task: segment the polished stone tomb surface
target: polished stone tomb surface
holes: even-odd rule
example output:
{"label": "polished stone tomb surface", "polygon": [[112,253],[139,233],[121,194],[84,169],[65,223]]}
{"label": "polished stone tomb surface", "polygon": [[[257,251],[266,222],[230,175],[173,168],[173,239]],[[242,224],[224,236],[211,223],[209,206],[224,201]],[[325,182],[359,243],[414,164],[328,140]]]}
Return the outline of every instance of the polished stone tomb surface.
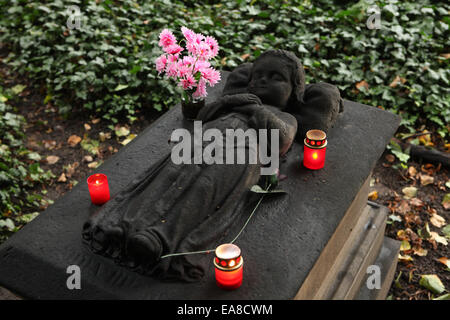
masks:
{"label": "polished stone tomb surface", "polygon": [[[399,124],[399,117],[382,110],[345,100],[344,110],[329,133],[325,167],[317,171],[306,170],[302,165],[303,146],[296,141],[285,158],[281,161],[280,172],[288,177],[280,185],[287,195],[266,197],[244,231],[235,243],[240,247],[245,261],[243,285],[236,291],[225,291],[218,288],[214,281],[213,253],[199,255],[198,259],[210,259],[209,269],[201,281],[192,283],[178,282],[164,282],[147,277],[115,264],[112,260],[93,253],[83,245],[81,237],[82,227],[88,216],[98,208],[91,203],[86,180],[82,181],[25,227],[0,246],[0,285],[25,298],[46,299],[293,299],[360,189],[363,185]],[[111,194],[117,193],[170,150],[168,141],[173,130],[182,127],[192,129],[192,122],[184,120],[179,105],[167,112],[96,170],[108,176]],[[231,241],[244,224],[255,204],[249,203],[233,226],[223,238],[223,243]],[[67,268],[72,265],[80,266],[81,273],[81,290],[68,290],[66,283],[68,277]],[[210,90],[207,102],[216,99],[220,94],[228,74],[224,73],[220,84]]]}

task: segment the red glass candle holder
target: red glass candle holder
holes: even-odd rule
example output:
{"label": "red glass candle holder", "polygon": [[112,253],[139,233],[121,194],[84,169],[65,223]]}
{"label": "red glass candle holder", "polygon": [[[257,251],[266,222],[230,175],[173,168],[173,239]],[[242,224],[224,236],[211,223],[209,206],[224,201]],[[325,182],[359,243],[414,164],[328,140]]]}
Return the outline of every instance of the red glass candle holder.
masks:
{"label": "red glass candle holder", "polygon": [[304,141],[304,151],[303,164],[307,169],[317,170],[323,168],[325,163],[326,149],[327,143],[326,134],[323,130],[309,130],[306,134]]}
{"label": "red glass candle holder", "polygon": [[96,205],[101,205],[107,202],[110,198],[110,194],[108,182],[106,174],[97,173],[88,177],[87,181],[92,203]]}
{"label": "red glass candle holder", "polygon": [[223,244],[216,248],[214,262],[216,283],[220,288],[228,290],[233,290],[238,288],[241,286],[243,278],[243,258],[241,255],[241,251],[239,247],[233,244]]}

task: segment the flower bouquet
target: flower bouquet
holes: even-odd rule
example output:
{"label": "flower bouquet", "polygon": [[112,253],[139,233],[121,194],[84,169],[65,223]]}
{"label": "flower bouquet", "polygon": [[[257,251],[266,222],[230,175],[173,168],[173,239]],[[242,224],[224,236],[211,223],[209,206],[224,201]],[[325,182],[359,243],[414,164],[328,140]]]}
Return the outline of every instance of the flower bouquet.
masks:
{"label": "flower bouquet", "polygon": [[[170,30],[165,29],[160,33],[159,40],[159,44],[163,49],[165,53],[158,57],[155,62],[157,71],[160,74],[164,72],[167,77],[176,81],[178,85],[183,88],[182,105],[182,111],[185,118],[192,120],[196,118],[198,112],[204,105],[207,94],[206,87],[208,85],[212,87],[221,80],[219,71],[215,70],[208,61],[217,56],[219,49],[217,41],[212,37],[196,33],[185,27],[181,28],[186,44],[186,50],[178,44],[176,38]],[[182,51],[187,52],[187,55],[181,56]]]}

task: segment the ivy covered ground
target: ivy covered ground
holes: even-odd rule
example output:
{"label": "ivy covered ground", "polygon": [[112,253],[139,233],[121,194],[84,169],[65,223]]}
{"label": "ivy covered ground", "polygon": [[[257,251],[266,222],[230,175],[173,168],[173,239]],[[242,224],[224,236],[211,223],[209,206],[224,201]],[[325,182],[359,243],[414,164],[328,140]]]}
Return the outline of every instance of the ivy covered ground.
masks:
{"label": "ivy covered ground", "polygon": [[[401,115],[403,121],[395,137],[401,141],[425,146],[449,154],[450,95],[449,90],[449,5],[443,1],[212,1],[174,1],[50,0],[44,1],[0,0],[0,243],[10,236],[68,190],[170,107],[180,100],[181,95],[174,85],[158,76],[154,68],[154,60],[161,52],[157,44],[159,32],[166,27],[177,33],[183,25],[195,31],[214,36],[222,47],[215,65],[224,70],[230,70],[241,63],[253,60],[267,48],[280,48],[293,51],[303,61],[308,82],[324,81],[336,84],[345,98],[388,110]],[[390,295],[394,299],[430,299],[445,295],[450,289],[449,253],[450,187],[448,168],[409,157],[407,152],[392,142],[375,168],[370,198],[392,209],[386,234],[402,241],[402,252]],[[69,29],[67,23],[71,13],[69,5],[78,5],[81,13],[81,29]],[[366,24],[375,5],[381,12],[381,29],[369,29]]]}

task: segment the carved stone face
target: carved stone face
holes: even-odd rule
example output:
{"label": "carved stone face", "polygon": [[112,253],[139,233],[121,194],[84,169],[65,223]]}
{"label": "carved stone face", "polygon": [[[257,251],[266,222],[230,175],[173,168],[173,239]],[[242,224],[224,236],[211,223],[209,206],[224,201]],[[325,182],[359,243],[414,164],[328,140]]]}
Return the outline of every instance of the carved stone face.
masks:
{"label": "carved stone face", "polygon": [[248,92],[258,96],[263,103],[275,106],[281,109],[285,108],[292,92],[292,88],[291,73],[287,64],[283,59],[275,57],[269,56],[256,60],[253,67],[250,81],[248,87]]}

